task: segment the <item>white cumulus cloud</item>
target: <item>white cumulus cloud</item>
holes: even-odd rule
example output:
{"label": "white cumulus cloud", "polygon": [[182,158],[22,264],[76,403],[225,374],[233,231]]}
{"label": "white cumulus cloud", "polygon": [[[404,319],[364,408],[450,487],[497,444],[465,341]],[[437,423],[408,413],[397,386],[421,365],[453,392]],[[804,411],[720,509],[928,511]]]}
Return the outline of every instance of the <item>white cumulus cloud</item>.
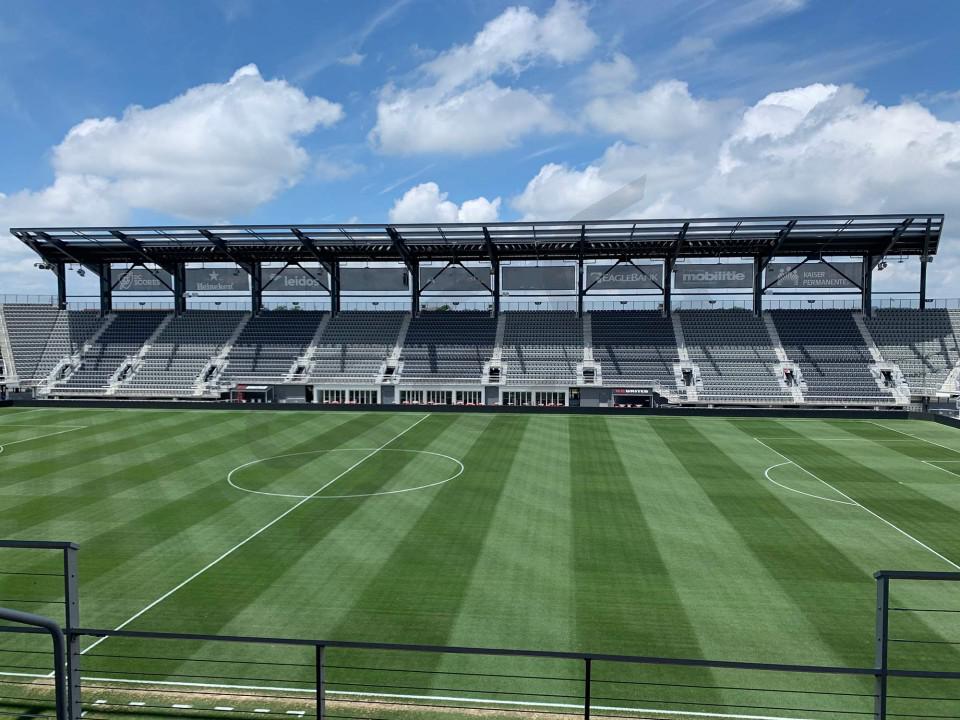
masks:
{"label": "white cumulus cloud", "polygon": [[465,201],[459,205],[447,199],[448,194],[440,191],[439,186],[434,182],[426,182],[413,187],[396,200],[389,213],[389,219],[391,223],[448,222],[494,222],[498,220],[501,198],[497,197],[491,201],[484,196]]}
{"label": "white cumulus cloud", "polygon": [[534,132],[548,132],[562,129],[568,124],[554,108],[551,96],[526,89],[500,86],[493,78],[504,73],[518,74],[532,64],[545,61],[563,65],[580,59],[596,44],[596,36],[586,23],[586,6],[568,0],[559,0],[541,17],[525,7],[509,8],[484,26],[471,43],[454,47],[419,67],[422,84],[412,87],[387,86],[382,89],[377,109],[377,121],[369,140],[381,151],[393,154],[445,152],[468,154],[514,146],[522,136]]}

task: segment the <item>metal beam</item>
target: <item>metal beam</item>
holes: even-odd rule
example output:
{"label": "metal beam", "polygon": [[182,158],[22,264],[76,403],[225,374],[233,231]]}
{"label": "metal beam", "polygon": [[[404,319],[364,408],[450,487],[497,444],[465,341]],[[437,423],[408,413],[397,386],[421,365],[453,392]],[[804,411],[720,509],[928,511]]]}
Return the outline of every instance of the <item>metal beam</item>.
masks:
{"label": "metal beam", "polygon": [[87,270],[99,276],[102,271],[102,265],[83,261],[73,253],[67,245],[57,238],[55,238],[47,233],[42,231],[35,234],[55,247],[63,254],[75,263],[81,266]]}
{"label": "metal beam", "polygon": [[391,239],[393,247],[400,256],[407,268],[412,273],[417,265],[417,261],[410,252],[399,232],[394,227],[388,226],[386,230]]}
{"label": "metal beam", "polygon": [[900,238],[913,222],[913,217],[905,219],[893,232],[890,240],[882,252],[877,255],[873,256],[872,262],[874,267],[887,256],[886,255],[893,250]]}
{"label": "metal beam", "polygon": [[142,260],[156,265],[168,273],[172,275],[172,265],[161,260],[152,255],[146,250],[141,242],[121,231],[117,230],[111,230],[110,233],[133,250]]}
{"label": "metal beam", "polygon": [[198,231],[230,260],[253,276],[252,264],[246,259],[241,257],[234,252],[223,239],[206,229],[201,229]]}
{"label": "metal beam", "polygon": [[493,275],[493,286],[492,291],[493,307],[492,309],[494,317],[498,317],[500,310],[500,268],[499,255],[496,247],[493,242],[487,226],[483,226],[482,228],[486,250],[491,264],[491,271]]}

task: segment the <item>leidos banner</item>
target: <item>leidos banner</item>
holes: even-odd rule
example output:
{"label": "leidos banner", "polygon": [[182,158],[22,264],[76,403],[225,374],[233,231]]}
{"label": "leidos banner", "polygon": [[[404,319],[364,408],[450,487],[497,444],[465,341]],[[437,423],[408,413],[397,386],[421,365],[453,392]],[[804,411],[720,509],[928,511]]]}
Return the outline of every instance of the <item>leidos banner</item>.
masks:
{"label": "leidos banner", "polygon": [[159,269],[154,269],[152,273],[143,267],[136,267],[127,271],[120,268],[111,268],[111,281],[114,291],[121,292],[147,293],[158,292],[170,292],[173,285],[172,276],[168,273]]}
{"label": "leidos banner", "polygon": [[539,267],[517,266],[503,266],[501,270],[503,289],[507,291],[575,291],[576,268],[570,264],[565,266],[545,266]]}
{"label": "leidos banner", "polygon": [[290,267],[282,269],[272,268],[263,268],[263,284],[266,292],[326,292],[323,285],[317,282],[317,278],[329,287],[328,275],[325,270],[318,268],[311,268],[309,273],[299,267]]}
{"label": "leidos banner", "polygon": [[341,268],[340,274],[342,291],[349,292],[401,292],[409,289],[407,268],[389,268],[376,267],[374,268]]}
{"label": "leidos banner", "polygon": [[615,266],[611,264],[605,265],[589,265],[585,267],[584,287],[588,287],[595,282],[591,290],[649,289],[659,289],[654,281],[662,284],[663,266],[651,264],[634,266],[628,263],[622,263]]}
{"label": "leidos banner", "polygon": [[820,262],[808,262],[791,271],[797,263],[771,263],[766,267],[765,285],[779,289],[838,289],[857,288],[844,275],[858,282],[862,278],[863,268],[861,262],[836,262],[831,264],[843,273],[843,276],[828,264]]}
{"label": "leidos banner", "polygon": [[250,290],[249,277],[246,272],[238,268],[220,267],[216,268],[186,268],[186,290],[190,292],[242,292]]}
{"label": "leidos banner", "polygon": [[491,270],[489,264],[481,267],[470,267],[469,274],[462,266],[450,266],[445,270],[441,267],[420,267],[420,279],[421,289],[425,289],[427,293],[438,292],[454,293],[459,292],[486,292],[485,288],[476,280],[478,279],[490,285]]}
{"label": "leidos banner", "polygon": [[725,264],[715,263],[713,264],[688,264],[676,266],[674,288],[679,289],[736,289],[752,287],[753,269],[752,263],[741,263]]}

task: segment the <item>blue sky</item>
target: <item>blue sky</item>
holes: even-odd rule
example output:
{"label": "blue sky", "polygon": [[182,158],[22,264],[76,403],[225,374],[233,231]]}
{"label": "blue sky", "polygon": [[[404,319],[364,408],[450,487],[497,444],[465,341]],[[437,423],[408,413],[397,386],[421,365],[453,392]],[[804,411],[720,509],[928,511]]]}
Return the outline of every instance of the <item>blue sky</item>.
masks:
{"label": "blue sky", "polygon": [[[644,193],[619,216],[905,211],[948,213],[946,247],[953,245],[952,220],[960,210],[960,47],[957,42],[960,5],[950,2],[824,2],[784,0],[629,2],[376,0],[349,2],[194,1],[190,2],[8,3],[0,17],[0,132],[6,140],[0,171],[0,225],[184,222],[321,222],[539,218],[565,219],[645,175]],[[0,293],[49,290],[53,283],[6,234],[0,241]],[[947,296],[960,277],[958,254],[948,251],[934,264],[933,293]],[[906,287],[915,268],[910,263],[878,277],[878,287]]]}

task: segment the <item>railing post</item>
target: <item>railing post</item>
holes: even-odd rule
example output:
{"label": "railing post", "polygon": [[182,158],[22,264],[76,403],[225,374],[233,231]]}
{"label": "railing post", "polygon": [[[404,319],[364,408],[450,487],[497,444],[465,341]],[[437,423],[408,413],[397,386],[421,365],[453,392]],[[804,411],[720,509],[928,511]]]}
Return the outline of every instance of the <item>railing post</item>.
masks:
{"label": "railing post", "polygon": [[325,711],[325,667],[324,663],[325,649],[324,645],[315,645],[316,698],[316,714],[317,720],[324,720],[326,716]]}
{"label": "railing post", "polygon": [[592,663],[591,658],[587,657],[585,660],[584,687],[584,720],[590,720],[591,690],[591,681]]}
{"label": "railing post", "polygon": [[875,575],[877,584],[876,627],[875,668],[875,691],[874,716],[875,720],[886,720],[887,714],[888,648],[889,613],[889,577],[881,573]]}
{"label": "railing post", "polygon": [[78,547],[72,544],[63,549],[63,569],[64,581],[66,660],[67,713],[69,720],[79,720],[82,712],[80,669],[80,639],[73,631],[80,626],[79,607],[77,553]]}
{"label": "railing post", "polygon": [[44,629],[51,637],[53,645],[53,660],[54,670],[53,674],[55,695],[55,714],[56,720],[75,720],[69,716],[68,703],[66,697],[64,671],[65,640],[64,635],[59,625],[50,619],[34,614],[4,608],[0,608],[0,619],[14,623],[26,625]]}

